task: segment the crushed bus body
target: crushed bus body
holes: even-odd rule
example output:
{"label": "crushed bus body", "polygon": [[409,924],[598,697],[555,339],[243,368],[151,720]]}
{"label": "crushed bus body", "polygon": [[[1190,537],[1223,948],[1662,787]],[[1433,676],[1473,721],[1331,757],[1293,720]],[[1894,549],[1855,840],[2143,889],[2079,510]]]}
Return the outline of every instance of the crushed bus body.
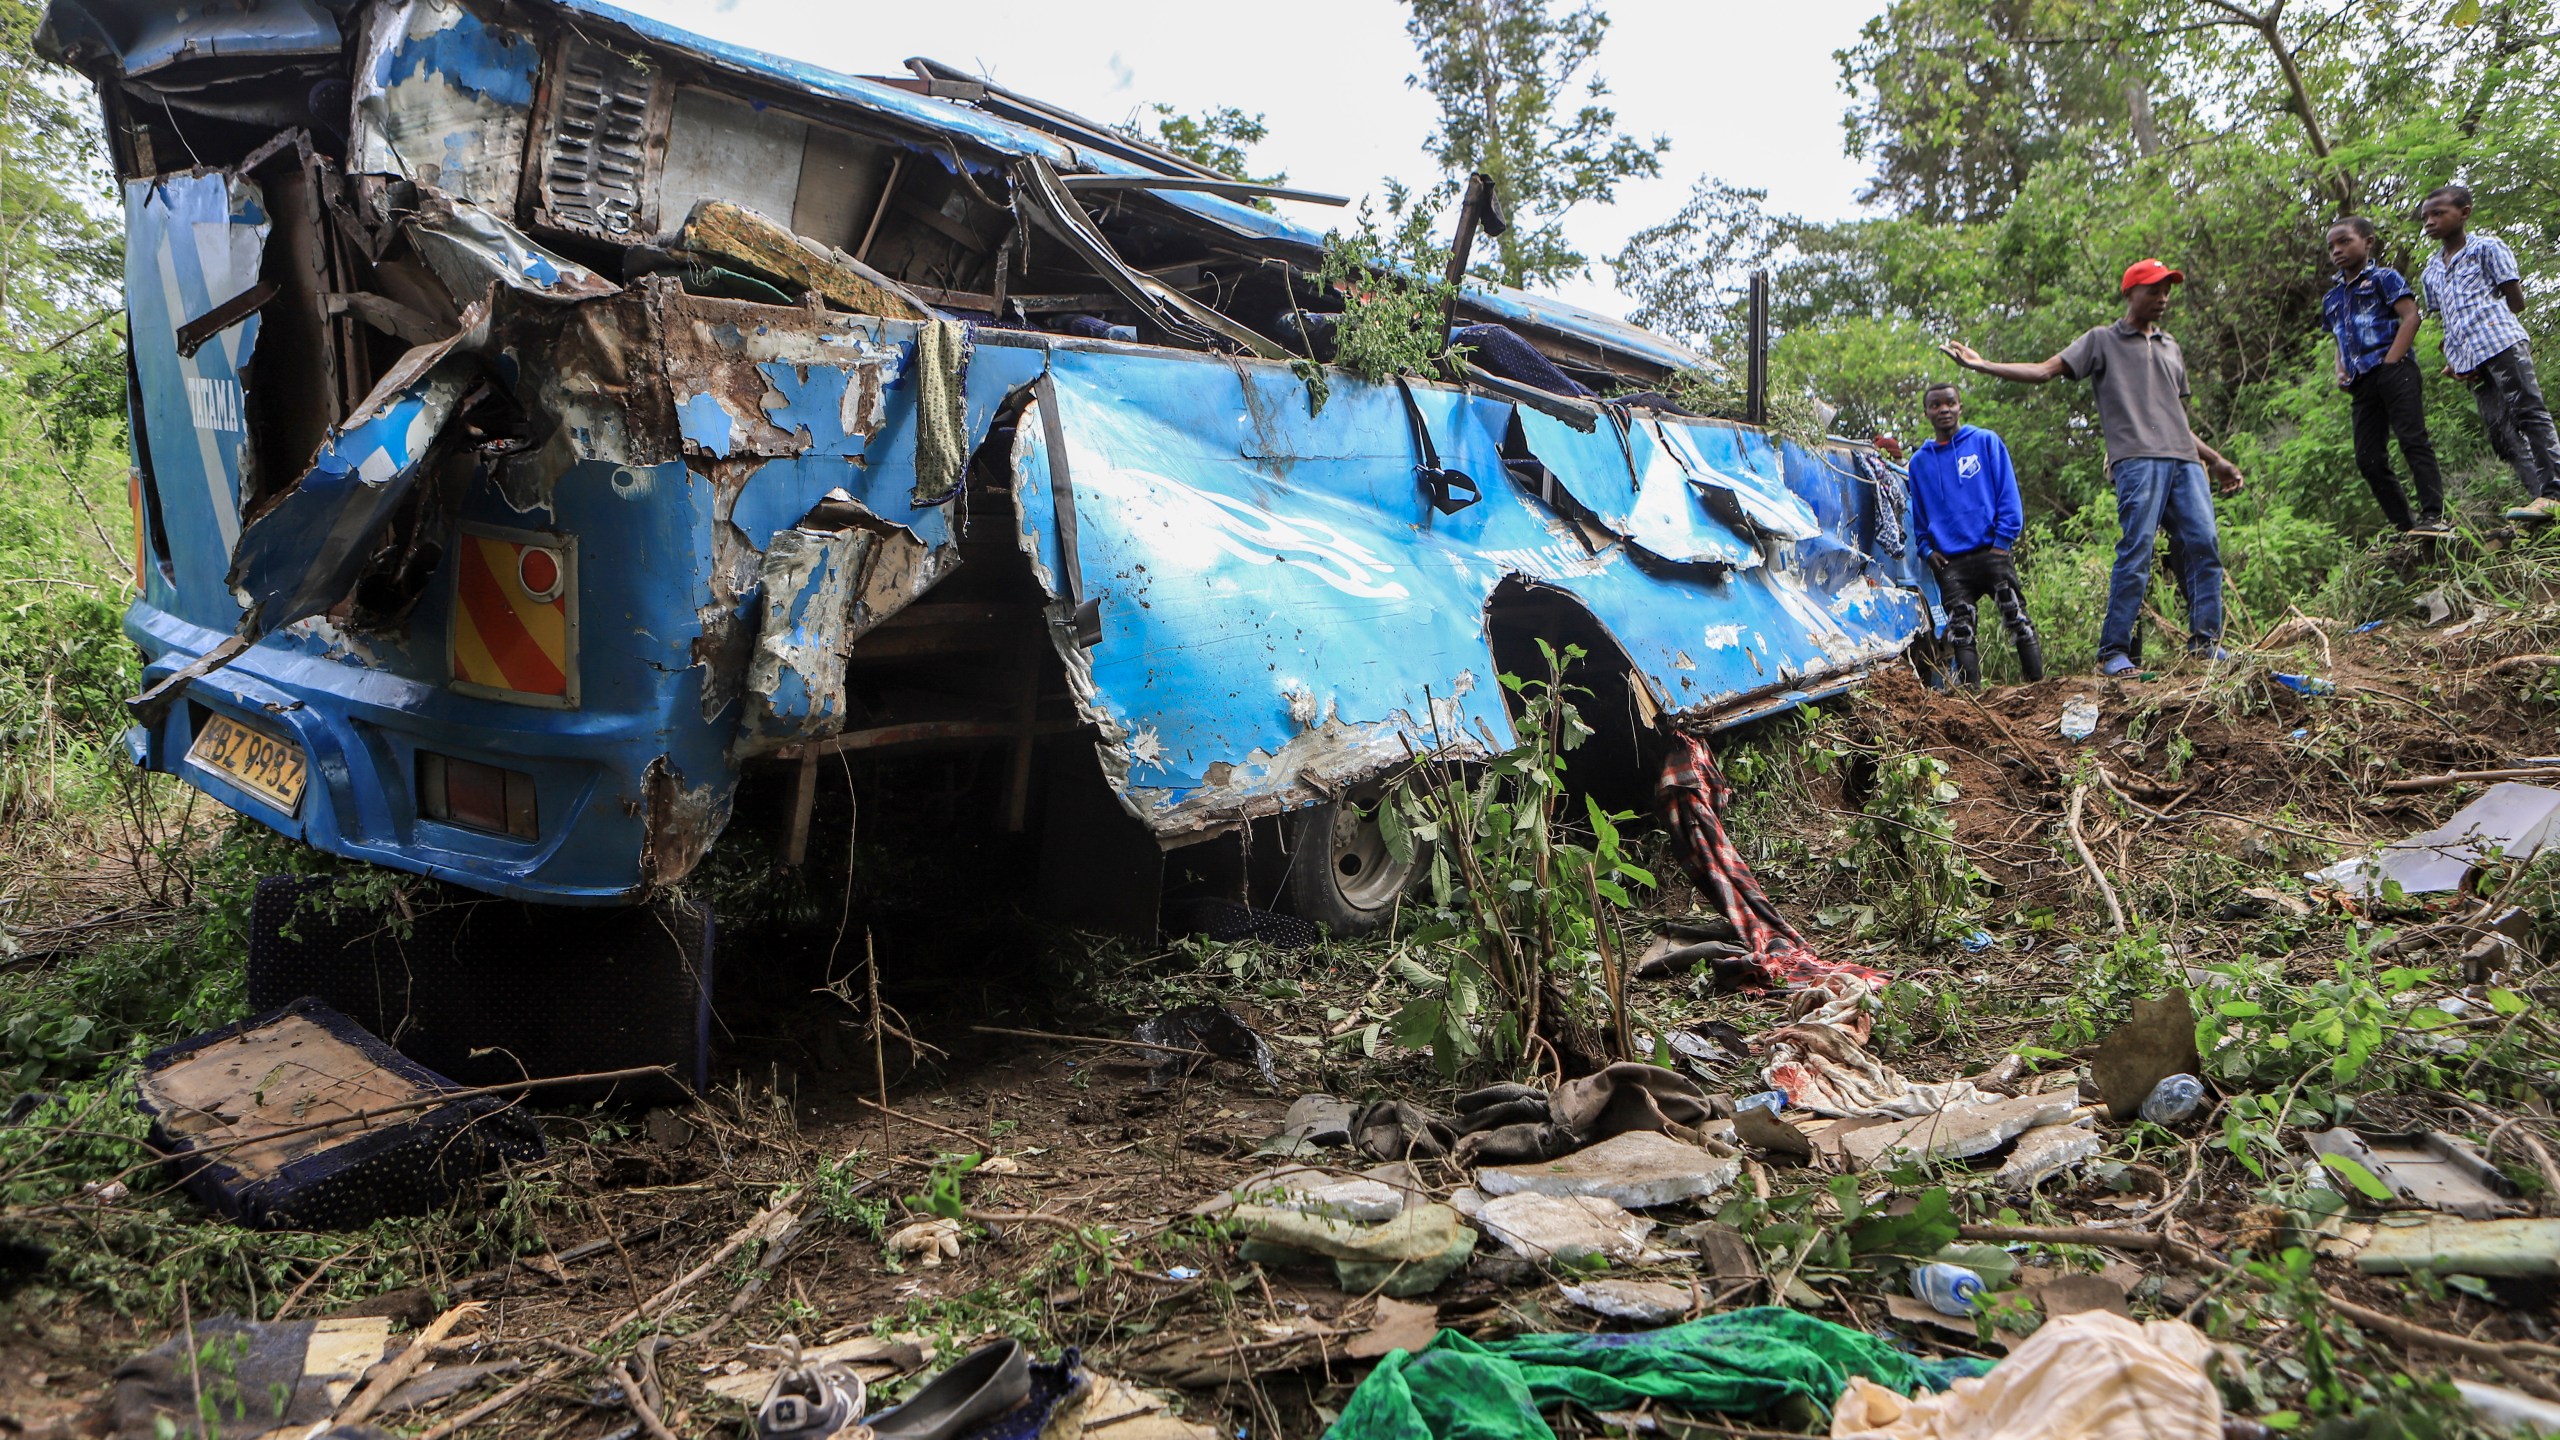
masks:
{"label": "crushed bus body", "polygon": [[[682,881],[731,826],[779,826],[800,854],[814,788],[845,757],[969,745],[997,757],[999,825],[1080,852],[1105,828],[1161,854],[1286,816],[1328,816],[1337,889],[1318,916],[1348,926],[1393,897],[1355,836],[1358,794],[1424,751],[1486,753],[1511,743],[1501,684],[1526,635],[1584,642],[1591,685],[1638,728],[1721,726],[1839,688],[1901,651],[1926,620],[1924,567],[1899,538],[1897,477],[1863,447],[1803,448],[1637,398],[1700,357],[1655,335],[1538,296],[1471,288],[1456,318],[1494,338],[1458,381],[1372,384],[1330,368],[1311,395],[1305,339],[1342,300],[1313,283],[1323,237],[1247,202],[1252,188],[931,61],[862,79],[704,40],[587,0],[280,0],[179,10],[119,0],[55,0],[44,44],[97,83],[127,215],[131,425],[142,591],[126,626],[149,660],[131,755],[316,848],[531,902],[626,905]],[[781,806],[740,810],[742,775],[788,775]]]}

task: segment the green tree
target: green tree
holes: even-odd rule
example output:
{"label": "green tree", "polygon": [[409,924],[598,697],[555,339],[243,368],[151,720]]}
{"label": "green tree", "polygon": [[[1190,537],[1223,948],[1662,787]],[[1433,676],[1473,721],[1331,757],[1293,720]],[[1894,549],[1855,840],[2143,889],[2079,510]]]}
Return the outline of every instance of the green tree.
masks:
{"label": "green tree", "polygon": [[1286,184],[1286,173],[1256,174],[1253,169],[1249,150],[1267,139],[1268,130],[1263,113],[1249,115],[1234,106],[1218,106],[1198,115],[1187,114],[1161,102],[1151,105],[1152,126],[1133,122],[1118,127],[1123,134],[1166,150],[1194,164],[1237,179],[1272,185]]}
{"label": "green tree", "polygon": [[1578,205],[1613,201],[1620,181],[1658,174],[1668,139],[1641,140],[1619,130],[1606,83],[1593,70],[1609,21],[1595,2],[1564,11],[1552,0],[1409,0],[1408,32],[1417,47],[1421,68],[1407,83],[1430,91],[1439,105],[1439,122],[1426,146],[1449,178],[1442,187],[1451,195],[1471,172],[1488,174],[1511,222],[1490,263],[1475,266],[1481,275],[1515,287],[1548,283],[1588,273],[1589,261],[1566,240],[1561,222]]}
{"label": "green tree", "polygon": [[1741,326],[1740,309],[1751,272],[1766,265],[1798,221],[1766,213],[1767,191],[1738,188],[1712,176],[1698,179],[1687,202],[1669,220],[1637,232],[1610,262],[1621,290],[1637,302],[1627,315],[1631,321],[1710,350],[1728,342]]}
{"label": "green tree", "polygon": [[0,336],[22,359],[115,312],[120,300],[122,244],[111,176],[104,170],[97,105],[86,81],[36,59],[31,45],[44,7],[27,0],[0,0]]}

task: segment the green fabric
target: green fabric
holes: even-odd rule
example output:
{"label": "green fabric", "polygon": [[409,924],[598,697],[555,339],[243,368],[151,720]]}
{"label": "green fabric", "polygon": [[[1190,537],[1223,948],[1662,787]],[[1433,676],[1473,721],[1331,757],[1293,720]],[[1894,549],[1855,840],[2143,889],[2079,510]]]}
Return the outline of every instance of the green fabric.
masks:
{"label": "green fabric", "polygon": [[967,459],[963,379],[967,357],[966,330],[954,321],[930,321],[919,328],[911,372],[916,379],[917,409],[915,477],[910,503],[920,506],[941,503],[959,491]]}
{"label": "green fabric", "polygon": [[1985,1372],[1988,1361],[1930,1360],[1903,1353],[1879,1338],[1779,1307],[1760,1307],[1718,1314],[1664,1329],[1629,1333],[1541,1333],[1484,1343],[1444,1330],[1417,1356],[1393,1351],[1355,1391],[1327,1440],[1555,1440],[1539,1413],[1571,1403],[1593,1411],[1631,1409],[1649,1399],[1674,1412],[1751,1414],[1798,1396],[1827,1411],[1855,1374],[1903,1394]]}

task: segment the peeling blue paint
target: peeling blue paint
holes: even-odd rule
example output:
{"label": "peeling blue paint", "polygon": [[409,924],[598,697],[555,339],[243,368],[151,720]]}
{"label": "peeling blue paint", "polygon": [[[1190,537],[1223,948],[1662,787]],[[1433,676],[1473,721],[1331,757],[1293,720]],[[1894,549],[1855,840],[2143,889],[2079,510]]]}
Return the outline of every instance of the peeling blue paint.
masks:
{"label": "peeling blue paint", "polygon": [[458,88],[508,106],[531,106],[540,57],[539,48],[529,40],[485,25],[467,11],[456,10],[453,24],[424,36],[409,38],[381,61],[388,73],[377,73],[377,83],[385,88],[422,75],[438,77]]}

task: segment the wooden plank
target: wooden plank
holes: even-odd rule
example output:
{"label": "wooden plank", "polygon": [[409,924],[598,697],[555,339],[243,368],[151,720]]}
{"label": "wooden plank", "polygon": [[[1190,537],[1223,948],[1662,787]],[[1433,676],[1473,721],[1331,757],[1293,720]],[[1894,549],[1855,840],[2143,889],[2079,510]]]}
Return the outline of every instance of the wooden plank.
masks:
{"label": "wooden plank", "polygon": [[772,220],[726,202],[708,201],[700,205],[686,224],[678,245],[689,252],[715,256],[776,277],[856,313],[911,320],[934,319],[931,310],[898,283],[837,251],[820,251]]}

